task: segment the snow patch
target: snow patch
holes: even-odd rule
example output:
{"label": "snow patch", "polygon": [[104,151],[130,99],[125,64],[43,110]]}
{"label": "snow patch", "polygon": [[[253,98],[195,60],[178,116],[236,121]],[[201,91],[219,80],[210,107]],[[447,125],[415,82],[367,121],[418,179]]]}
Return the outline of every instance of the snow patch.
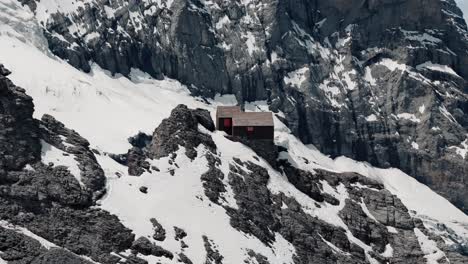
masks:
{"label": "snow patch", "polygon": [[385,58],[376,64],[379,65],[384,66],[388,68],[391,71],[399,70],[403,72],[407,69],[407,66],[404,64],[402,64],[394,60],[386,58]]}
{"label": "snow patch", "polygon": [[456,119],[452,116],[452,114],[448,111],[444,105],[440,106],[439,105],[439,109],[444,116],[451,122],[453,123],[457,123]]}
{"label": "snow patch", "polygon": [[65,152],[53,146],[42,140],[41,141],[42,148],[41,151],[41,159],[45,164],[52,163],[56,166],[61,165],[66,166],[72,175],[77,179],[81,186],[85,186],[84,185],[81,179],[81,171],[77,162],[74,155]]}
{"label": "snow patch", "polygon": [[374,114],[372,114],[366,117],[366,121],[370,122],[374,122],[377,121],[377,116]]}
{"label": "snow patch", "polygon": [[387,226],[387,228],[388,232],[396,234],[398,233],[398,231],[395,227],[391,226]]}
{"label": "snow patch", "polygon": [[424,113],[426,108],[424,104],[422,104],[418,109],[419,113],[422,114]]}
{"label": "snow patch", "polygon": [[88,42],[94,39],[96,39],[100,38],[100,34],[97,32],[92,32],[86,35],[84,40],[86,41],[84,42]]}
{"label": "snow patch", "polygon": [[394,251],[391,245],[392,244],[387,244],[385,248],[385,251],[380,255],[383,257],[389,258],[393,257],[393,253]]}
{"label": "snow patch", "polygon": [[325,80],[324,82],[319,85],[319,89],[321,89],[324,93],[325,95],[332,105],[338,108],[340,108],[344,106],[344,104],[338,102],[337,98],[340,94],[341,96],[341,90],[336,85],[332,84],[329,80]]}
{"label": "snow patch", "polygon": [[468,153],[468,135],[467,133],[467,138],[462,142],[461,142],[460,146],[452,146],[448,148],[450,149],[454,149],[456,153],[464,159],[467,157]]}
{"label": "snow patch", "polygon": [[432,61],[427,61],[427,62],[417,65],[416,68],[418,70],[424,69],[428,69],[434,71],[446,73],[457,77],[462,78],[450,67],[446,65],[437,64],[430,62]]}
{"label": "snow patch", "polygon": [[309,69],[308,67],[303,67],[289,73],[288,74],[288,75],[284,77],[284,82],[289,85],[294,86],[298,88],[300,88],[303,82],[304,83],[306,81],[308,77]]}
{"label": "snow patch", "polygon": [[30,171],[35,171],[35,169],[29,164],[27,164],[24,168],[23,170]]}
{"label": "snow patch", "polygon": [[376,80],[372,75],[372,71],[370,67],[366,67],[365,69],[365,73],[364,78],[368,83],[372,85],[376,85],[377,81]]}
{"label": "snow patch", "polygon": [[343,73],[344,80],[347,85],[346,86],[348,90],[352,91],[356,89],[357,87],[357,83],[353,80],[351,76],[354,75],[356,75],[356,72],[353,68],[353,70],[346,72]]}
{"label": "snow patch", "polygon": [[418,240],[420,247],[422,251],[425,255],[424,258],[426,258],[427,262],[425,263],[430,264],[438,264],[440,259],[445,258],[444,262],[450,263],[450,262],[446,257],[445,253],[440,250],[437,246],[436,242],[428,238],[420,229],[416,228],[415,227],[414,232]]}
{"label": "snow patch", "polygon": [[364,198],[361,197],[361,201],[360,204],[361,208],[363,211],[368,217],[376,222],[378,222],[378,220],[371,214],[366,205],[364,201]]}
{"label": "snow patch", "polygon": [[415,123],[419,123],[422,121],[413,114],[409,113],[401,113],[396,116],[400,119],[405,119]]}
{"label": "snow patch", "polygon": [[425,32],[411,31],[400,29],[403,33],[408,40],[420,42],[423,46],[428,45],[434,46],[442,42],[442,40],[431,35]]}
{"label": "snow patch", "polygon": [[242,36],[245,40],[245,44],[247,45],[247,50],[251,57],[253,54],[253,53],[259,50],[258,46],[256,45],[256,41],[255,37],[252,32],[248,31],[247,33],[243,33]]}
{"label": "snow patch", "polygon": [[215,28],[219,30],[220,29],[221,29],[226,25],[227,25],[231,22],[228,16],[226,15],[223,16],[223,17],[219,19],[219,21],[215,24]]}
{"label": "snow patch", "polygon": [[333,244],[325,239],[320,235],[319,235],[323,242],[324,241],[334,252],[344,255],[350,255],[350,253],[346,252],[345,252],[339,248],[337,247]]}
{"label": "snow patch", "polygon": [[68,15],[77,11],[79,7],[84,8],[87,1],[65,0],[42,0],[38,3],[37,1],[36,16],[39,22],[46,24],[50,18],[52,14],[60,13]]}

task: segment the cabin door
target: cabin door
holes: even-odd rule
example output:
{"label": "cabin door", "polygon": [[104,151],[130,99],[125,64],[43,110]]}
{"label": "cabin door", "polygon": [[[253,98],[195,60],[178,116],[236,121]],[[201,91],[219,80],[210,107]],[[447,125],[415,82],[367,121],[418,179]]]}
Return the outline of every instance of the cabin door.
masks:
{"label": "cabin door", "polygon": [[247,138],[251,139],[255,138],[254,137],[255,130],[254,127],[248,126],[250,127],[246,127],[246,130]]}
{"label": "cabin door", "polygon": [[232,135],[233,134],[232,129],[233,131],[232,124],[232,118],[226,118],[222,119],[223,130],[222,128],[222,130],[226,132],[228,135]]}

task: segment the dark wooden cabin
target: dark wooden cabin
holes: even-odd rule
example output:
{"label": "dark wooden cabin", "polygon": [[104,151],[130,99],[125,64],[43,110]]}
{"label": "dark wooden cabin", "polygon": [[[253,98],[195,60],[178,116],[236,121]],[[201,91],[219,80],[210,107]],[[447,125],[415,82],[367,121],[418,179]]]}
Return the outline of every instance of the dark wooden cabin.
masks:
{"label": "dark wooden cabin", "polygon": [[219,106],[217,107],[216,118],[216,126],[217,130],[225,131],[228,135],[233,135],[233,118],[235,114],[238,114],[242,112],[240,106]]}
{"label": "dark wooden cabin", "polygon": [[274,127],[272,113],[270,112],[243,112],[233,117],[233,136],[243,137],[245,138],[259,140],[274,140]]}
{"label": "dark wooden cabin", "polygon": [[229,135],[250,139],[259,140],[274,140],[274,126],[272,112],[245,112],[241,111],[240,107],[236,106],[234,107],[218,107],[216,121],[218,130],[224,131]]}

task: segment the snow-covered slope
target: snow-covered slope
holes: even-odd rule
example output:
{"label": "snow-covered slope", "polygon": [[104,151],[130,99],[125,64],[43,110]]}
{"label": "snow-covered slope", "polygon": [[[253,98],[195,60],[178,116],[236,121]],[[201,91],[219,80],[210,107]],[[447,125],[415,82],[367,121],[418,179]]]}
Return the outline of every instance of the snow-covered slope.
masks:
{"label": "snow-covered slope", "polygon": [[262,100],[269,100],[271,110],[281,110],[292,132],[304,142],[315,145],[322,152],[336,157],[341,155],[368,162],[379,167],[395,167],[422,181],[463,210],[468,207],[468,191],[464,186],[467,167],[463,147],[468,130],[466,82],[468,78],[468,33],[466,23],[454,0],[390,0],[310,1],[214,0],[210,1],[190,0],[109,1],[87,0],[19,0],[34,11],[51,53],[60,57],[71,65],[87,72],[96,64],[112,73],[120,73],[129,77],[135,67],[159,79],[168,76],[186,84],[191,92],[212,98],[216,93],[233,93],[240,102]]}
{"label": "snow-covered slope", "polygon": [[[294,199],[307,214],[333,226],[344,229],[348,240],[364,250],[368,263],[378,263],[373,254],[373,245],[368,245],[353,235],[340,213],[350,195],[344,185],[333,187],[323,180],[323,191],[339,200],[339,205],[316,201],[296,188],[284,174],[257,156],[255,152],[241,143],[230,141],[220,132],[211,132],[201,127],[199,132],[208,134],[217,146],[216,157],[220,159],[220,169],[226,176],[223,182],[227,189],[224,195],[223,207],[213,203],[205,196],[205,189],[200,177],[209,168],[205,156],[209,151],[203,144],[197,148],[198,156],[192,161],[184,154],[185,150],[180,148],[175,158],[167,157],[148,161],[159,170],[145,173],[138,177],[129,176],[126,168],[104,153],[125,153],[131,146],[126,140],[140,131],[151,134],[178,104],[184,104],[190,107],[207,109],[214,118],[216,105],[236,104],[234,96],[222,96],[209,101],[191,96],[187,88],[176,81],[167,78],[161,81],[153,79],[148,75],[137,70],[132,70],[131,79],[121,76],[113,76],[94,64],[91,73],[81,72],[60,59],[48,53],[40,30],[29,11],[10,0],[1,0],[0,7],[9,12],[9,20],[0,29],[0,61],[13,72],[9,77],[16,85],[23,87],[34,100],[36,119],[45,114],[50,114],[88,139],[92,148],[97,150],[96,157],[107,178],[107,194],[98,201],[98,207],[118,216],[122,223],[138,237],[143,236],[175,254],[183,253],[194,263],[204,263],[207,258],[207,243],[223,257],[222,263],[240,264],[248,258],[251,264],[261,261],[249,255],[249,249],[264,256],[271,263],[297,263],[295,247],[281,235],[275,232],[275,242],[268,246],[258,238],[232,227],[226,208],[237,208],[235,196],[227,176],[233,168],[233,157],[265,168],[269,175],[268,188],[272,195],[283,194]],[[279,119],[275,117],[275,144],[288,149],[279,156],[301,170],[315,173],[320,170],[338,173],[347,172],[356,172],[379,182],[389,191],[398,197],[411,212],[412,216],[423,221],[425,227],[434,235],[441,235],[446,246],[467,244],[468,238],[468,216],[424,185],[397,169],[381,169],[343,157],[332,159],[321,153],[313,145],[303,145]],[[436,263],[448,257],[431,238],[416,228],[415,233],[427,260]],[[167,238],[161,242],[151,239],[155,229],[150,218],[155,218],[165,229]],[[165,257],[140,256],[151,263],[180,263],[180,258],[169,259]],[[255,102],[245,107],[252,111],[262,111],[268,108],[265,102]],[[323,238],[334,254],[350,255]],[[171,227],[183,228],[187,235],[184,239],[177,238],[176,229]],[[391,258],[393,245],[389,244],[382,256]],[[362,202],[361,206],[368,217],[377,221]],[[57,165],[70,165],[68,161],[53,159]],[[140,190],[141,186],[147,187],[147,194]],[[129,251],[115,254],[131,255]],[[25,25],[25,31],[15,29]],[[357,183],[356,188],[368,188]],[[181,240],[189,247],[181,246]]]}

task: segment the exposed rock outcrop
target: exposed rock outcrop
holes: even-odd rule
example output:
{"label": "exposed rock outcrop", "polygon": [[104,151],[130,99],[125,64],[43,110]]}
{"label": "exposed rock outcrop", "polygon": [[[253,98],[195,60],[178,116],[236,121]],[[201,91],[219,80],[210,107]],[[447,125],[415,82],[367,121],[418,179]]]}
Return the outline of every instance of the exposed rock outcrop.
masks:
{"label": "exposed rock outcrop", "polygon": [[181,228],[174,226],[175,236],[175,240],[181,240],[187,236],[187,233]]}
{"label": "exposed rock outcrop", "polygon": [[134,146],[124,155],[112,155],[113,158],[120,163],[128,166],[128,171],[130,175],[139,176],[146,171],[151,171],[152,169],[147,159],[158,159],[172,155],[181,147],[185,147],[185,153],[191,160],[198,156],[196,149],[201,143],[213,151],[216,151],[216,146],[209,135],[199,132],[199,125],[210,131],[214,130],[214,123],[208,111],[203,109],[190,109],[185,105],[178,105],[171,113],[169,117],[163,120],[161,124],[156,128],[152,136],[141,133],[129,139],[129,142]]}
{"label": "exposed rock outcrop", "polygon": [[151,241],[144,237],[139,237],[132,245],[132,249],[139,253],[143,254],[144,255],[151,255],[159,257],[163,256],[170,259],[173,259],[174,255],[170,252],[157,245],[153,244]]}
{"label": "exposed rock outcrop", "polygon": [[25,94],[25,90],[15,86],[12,83],[7,77],[10,73],[3,65],[0,65],[0,175],[4,175],[6,170],[18,170],[23,168],[26,164],[36,162],[40,160],[41,148],[39,142],[39,131],[36,122],[32,117],[34,107],[32,102],[32,98]]}
{"label": "exposed rock outcrop", "polygon": [[44,115],[41,119],[41,136],[43,141],[65,152],[65,155],[72,155],[77,162],[80,173],[79,178],[85,189],[92,193],[94,201],[100,198],[105,192],[105,178],[104,173],[101,167],[98,163],[92,151],[90,150],[88,141],[82,137],[75,131],[67,128],[59,121],[49,115]]}
{"label": "exposed rock outcrop", "polygon": [[222,202],[222,198],[221,194],[227,191],[223,183],[224,173],[216,166],[219,166],[221,161],[211,153],[209,153],[205,156],[208,162],[209,169],[205,173],[201,175],[201,179],[203,182],[203,186],[205,190],[205,195],[213,202],[218,204]]}
{"label": "exposed rock outcrop", "polygon": [[212,129],[214,124],[207,110],[200,110],[202,109],[192,110],[188,109],[186,105],[180,105],[173,109],[169,118],[164,119],[155,131],[154,131],[152,140],[147,149],[148,157],[151,158],[158,158],[165,157],[178,150],[180,145],[185,148],[187,157],[194,159],[197,155],[195,148],[201,144],[203,144],[211,150],[215,152],[216,146],[210,136],[199,132],[198,127],[199,124],[203,126],[207,129]]}
{"label": "exposed rock outcrop", "polygon": [[153,238],[158,241],[164,241],[166,238],[166,232],[163,226],[154,218],[150,219],[150,220],[153,226],[154,232]]}
{"label": "exposed rock outcrop", "polygon": [[59,248],[46,248],[38,241],[17,232],[0,227],[0,249],[2,252],[2,259],[14,264],[19,263],[50,264],[60,264],[64,263],[77,264],[91,264],[91,262],[86,260],[83,258],[66,250]]}
{"label": "exposed rock outcrop", "polygon": [[203,239],[206,252],[206,259],[205,263],[208,264],[223,264],[223,257],[216,248],[216,246],[213,241],[208,238],[207,236],[203,236]]}

